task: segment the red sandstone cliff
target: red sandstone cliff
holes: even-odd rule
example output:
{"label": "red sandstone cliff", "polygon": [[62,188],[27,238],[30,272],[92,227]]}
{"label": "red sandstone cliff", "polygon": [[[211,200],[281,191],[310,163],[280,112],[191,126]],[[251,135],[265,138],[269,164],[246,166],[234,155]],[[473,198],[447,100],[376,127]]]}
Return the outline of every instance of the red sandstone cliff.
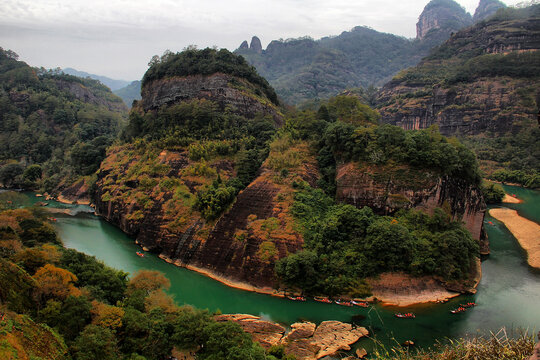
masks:
{"label": "red sandstone cliff", "polygon": [[382,167],[368,166],[356,163],[343,163],[338,166],[336,179],[337,191],[336,200],[360,207],[367,206],[373,208],[377,213],[391,214],[402,208],[415,208],[424,210],[431,214],[436,207],[448,207],[454,219],[463,222],[474,238],[478,240],[482,238],[482,227],[486,205],[479,190],[462,180],[441,176],[434,172],[425,170],[417,170],[405,165],[391,167],[387,166]]}

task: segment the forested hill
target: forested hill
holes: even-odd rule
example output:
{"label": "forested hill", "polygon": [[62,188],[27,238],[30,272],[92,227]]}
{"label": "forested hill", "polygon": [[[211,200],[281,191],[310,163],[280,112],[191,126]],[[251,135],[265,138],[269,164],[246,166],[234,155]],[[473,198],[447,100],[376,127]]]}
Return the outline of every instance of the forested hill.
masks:
{"label": "forested hill", "polygon": [[[245,57],[270,83],[287,103],[299,104],[308,100],[330,98],[345,89],[357,87],[379,86],[390,80],[392,76],[401,70],[416,64],[429,52],[432,47],[440,44],[447,39],[451,33],[473,23],[472,16],[453,0],[433,0],[427,4],[418,21],[416,39],[410,39],[377,31],[367,27],[359,26],[335,36],[330,36],[317,40],[307,37],[283,40],[272,40],[264,51],[257,36],[253,38],[249,47],[246,40],[235,52]],[[493,4],[488,0],[481,3],[478,19],[491,15],[502,4]]]}
{"label": "forested hill", "polygon": [[456,135],[468,138],[468,143],[476,152],[486,173],[497,180],[515,182],[534,187],[540,186],[540,161],[540,150],[538,120],[540,97],[540,4],[524,8],[509,8],[499,10],[495,16],[454,34],[449,40],[436,49],[417,66],[401,72],[383,88],[378,97],[378,106],[384,122],[400,126],[406,129],[421,129],[436,124],[444,135]]}
{"label": "forested hill", "polygon": [[[378,126],[379,114],[354,96],[340,96],[327,100],[317,112],[281,108],[275,104],[274,91],[242,57],[224,50],[188,49],[183,52],[156,57],[143,78],[142,99],[134,104],[120,142],[109,148],[98,172],[94,200],[96,212],[136,239],[137,243],[172,262],[259,287],[285,286],[314,294],[357,296],[370,291],[363,279],[385,271],[403,271],[419,275],[440,277],[441,281],[459,291],[475,286],[470,280],[476,269],[485,205],[478,188],[480,177],[473,154],[462,145],[441,136],[436,129],[414,132],[388,125]],[[442,247],[451,249],[441,259]]]}
{"label": "forested hill", "polygon": [[68,185],[80,177],[93,174],[97,169],[105,154],[105,150],[113,141],[127,115],[127,109],[121,99],[99,82],[88,78],[84,79],[50,70],[32,68],[22,61],[18,61],[18,56],[13,51],[0,49],[0,184],[6,187],[20,187],[41,189],[49,192],[61,185]]}

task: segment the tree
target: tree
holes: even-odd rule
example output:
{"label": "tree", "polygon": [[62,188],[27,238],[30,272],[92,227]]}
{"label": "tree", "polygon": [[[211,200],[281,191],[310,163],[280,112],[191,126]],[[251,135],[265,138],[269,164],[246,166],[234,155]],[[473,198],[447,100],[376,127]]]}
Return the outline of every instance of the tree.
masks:
{"label": "tree", "polygon": [[64,299],[71,295],[74,296],[78,296],[82,293],[72,284],[78,279],[75,275],[67,270],[55,266],[47,263],[46,265],[38,269],[33,277],[36,281],[38,285],[36,292],[37,298],[46,299],[51,298]]}
{"label": "tree", "polygon": [[142,290],[147,295],[154,291],[164,289],[168,289],[170,286],[170,282],[163,274],[158,271],[152,270],[141,270],[136,273],[134,277],[129,281],[127,290],[128,294],[137,290]]}
{"label": "tree", "polygon": [[42,170],[41,166],[37,164],[33,164],[28,167],[24,170],[23,177],[26,180],[31,181],[29,182],[34,182],[40,179],[42,175]]}
{"label": "tree", "polygon": [[76,339],[73,348],[74,356],[75,360],[94,360],[98,359],[103,360],[115,360],[119,358],[119,354],[117,346],[117,341],[113,333],[110,329],[90,324],[84,330]]}
{"label": "tree", "polygon": [[124,317],[125,311],[120,307],[105,304],[97,301],[93,301],[91,313],[92,313],[92,324],[96,325],[113,330],[119,329],[122,325],[122,318]]}
{"label": "tree", "polygon": [[19,176],[23,173],[24,169],[22,165],[18,163],[13,163],[2,166],[0,169],[0,181],[4,186],[8,188],[16,184],[20,181]]}

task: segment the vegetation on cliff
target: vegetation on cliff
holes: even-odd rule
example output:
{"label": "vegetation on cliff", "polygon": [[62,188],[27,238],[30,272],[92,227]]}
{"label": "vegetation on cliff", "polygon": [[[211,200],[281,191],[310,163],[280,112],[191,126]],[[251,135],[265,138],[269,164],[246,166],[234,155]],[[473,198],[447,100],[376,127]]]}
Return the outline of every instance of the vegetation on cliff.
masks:
{"label": "vegetation on cliff", "polygon": [[[166,292],[170,282],[158,272],[146,270],[135,274],[128,280],[128,274],[111,268],[91,257],[59,246],[58,238],[46,220],[45,215],[37,209],[19,209],[0,211],[0,354],[5,358],[74,359],[78,360],[97,359],[163,359],[180,350],[196,352],[198,359],[278,359],[268,354],[242,330],[239,325],[229,322],[214,322],[212,314],[187,306],[178,307]],[[16,203],[3,203],[2,207],[15,207]]]}
{"label": "vegetation on cliff", "polygon": [[29,67],[26,63],[17,60],[18,56],[12,51],[0,49],[0,183],[7,187],[39,188],[50,192],[62,183],[69,184],[79,177],[94,174],[105,155],[105,150],[116,136],[127,114],[126,109],[120,99],[112,94],[109,89],[95,80],[79,78],[61,73],[55,70],[36,69]]}
{"label": "vegetation on cliff", "polygon": [[[317,113],[305,111],[289,119],[280,133],[288,133],[289,139],[311,139],[312,145],[319,150],[319,165],[323,176],[319,183],[322,189],[315,189],[304,183],[295,183],[296,189],[292,203],[291,212],[299,224],[304,241],[304,250],[288,256],[276,262],[276,273],[285,286],[298,288],[308,293],[315,294],[363,296],[370,291],[362,279],[387,271],[405,271],[417,275],[434,275],[443,280],[464,279],[468,277],[471,264],[478,254],[478,245],[459,222],[452,221],[448,210],[436,209],[432,216],[416,210],[403,210],[391,216],[378,216],[368,206],[361,209],[335,202],[335,164],[353,161],[372,166],[395,166],[405,164],[414,168],[435,171],[442,176],[459,178],[478,186],[480,178],[474,154],[453,138],[449,140],[439,134],[436,128],[419,131],[406,131],[395,126],[386,125],[376,126],[377,117],[369,117],[371,109],[367,113],[350,111],[360,109],[358,97],[330,99]],[[415,187],[415,178],[406,179],[411,189]]]}
{"label": "vegetation on cliff", "polygon": [[154,80],[178,76],[183,77],[193,75],[211,75],[215,73],[220,73],[229,74],[246,80],[252,84],[258,86],[267,98],[273,103],[278,105],[278,101],[276,93],[268,83],[266,79],[258,75],[254,67],[248,64],[243,57],[235,55],[225,49],[218,50],[207,48],[202,50],[198,50],[193,48],[188,48],[179,53],[166,52],[160,57],[156,56],[149,62],[149,67],[142,80],[142,87]]}

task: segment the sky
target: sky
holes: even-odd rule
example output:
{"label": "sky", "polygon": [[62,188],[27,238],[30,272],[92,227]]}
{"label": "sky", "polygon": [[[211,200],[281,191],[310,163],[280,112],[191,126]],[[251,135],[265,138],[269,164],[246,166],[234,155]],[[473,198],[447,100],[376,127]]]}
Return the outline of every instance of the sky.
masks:
{"label": "sky", "polygon": [[[33,66],[49,68],[71,68],[117,79],[132,80],[140,79],[148,67],[148,63],[153,55],[160,55],[167,49],[177,52],[189,45],[196,45],[200,48],[216,46],[234,51],[243,40],[249,40],[256,34],[261,40],[264,49],[271,40],[310,36],[316,39],[330,35],[337,35],[356,26],[368,26],[378,31],[391,33],[409,38],[415,37],[418,17],[429,0],[190,0],[0,0],[0,47],[12,50],[19,54],[21,60]],[[472,15],[480,0],[457,0]],[[502,0],[508,5],[515,5],[522,0]]]}

